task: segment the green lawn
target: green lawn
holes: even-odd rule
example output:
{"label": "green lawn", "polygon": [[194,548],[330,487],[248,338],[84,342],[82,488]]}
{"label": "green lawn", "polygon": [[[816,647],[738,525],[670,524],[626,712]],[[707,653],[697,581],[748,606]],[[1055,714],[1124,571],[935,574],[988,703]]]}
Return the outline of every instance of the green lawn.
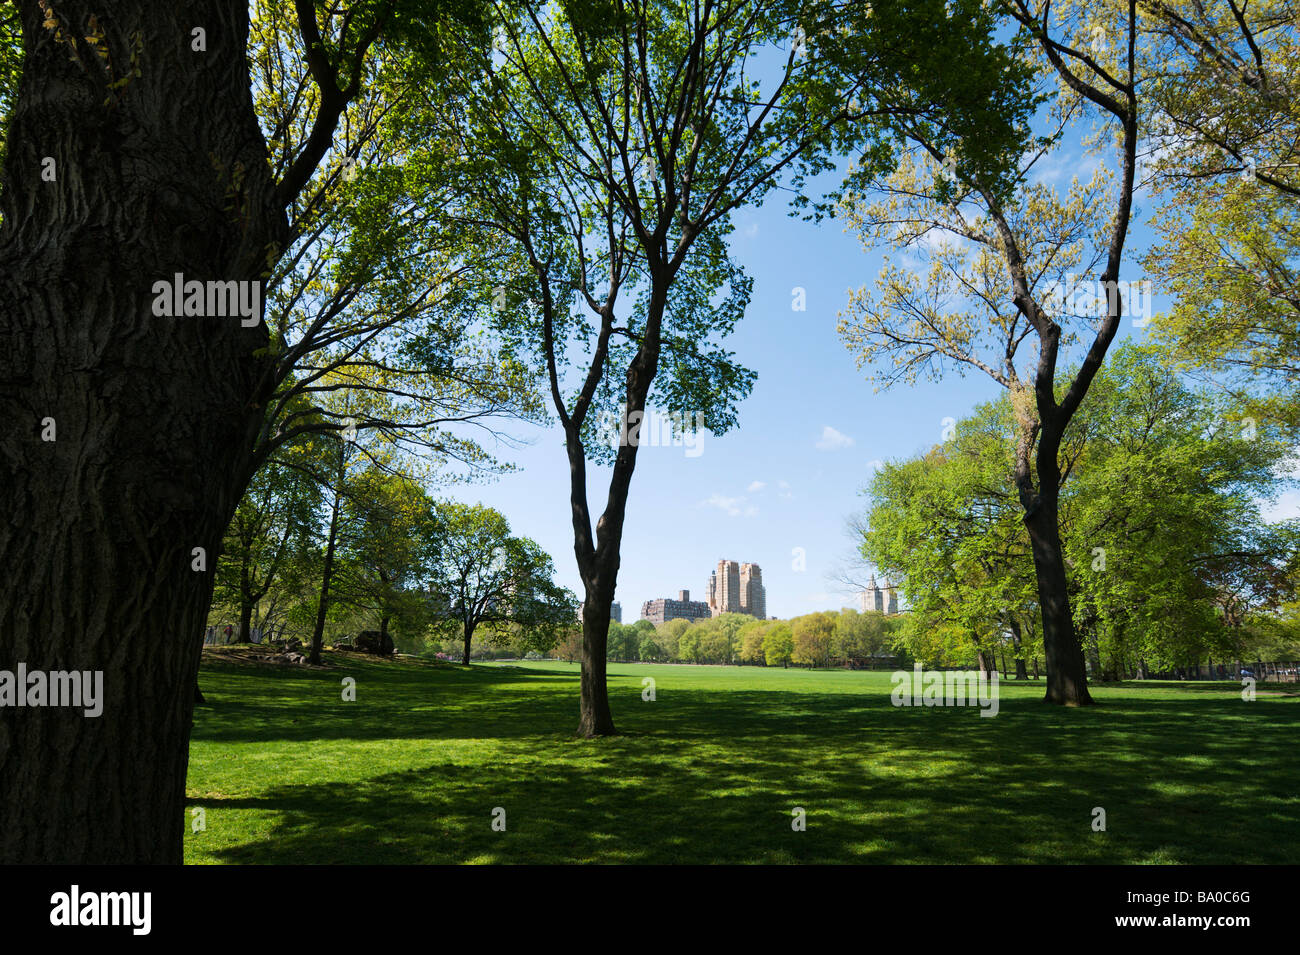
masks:
{"label": "green lawn", "polygon": [[[276,669],[206,661],[200,681],[209,703],[196,709],[188,782],[189,807],[204,807],[206,830],[185,836],[188,863],[734,862],[999,863],[1300,863],[1300,697],[1263,694],[1248,704],[1231,685],[1130,684],[1093,688],[1098,707],[1066,710],[1042,704],[1042,685],[1001,684],[1000,715],[982,719],[977,708],[894,708],[887,673],[642,665],[610,666],[610,696],[622,737],[576,741],[578,674],[575,664],[464,667],[361,661],[344,657],[331,670]],[[341,678],[355,676],[357,702],[341,701]],[[1108,832],[1091,831],[1092,808],[1105,807]],[[807,830],[791,831],[791,808],[807,810]],[[657,700],[643,702],[641,680],[656,679]],[[507,831],[492,831],[493,808],[505,808]]]}

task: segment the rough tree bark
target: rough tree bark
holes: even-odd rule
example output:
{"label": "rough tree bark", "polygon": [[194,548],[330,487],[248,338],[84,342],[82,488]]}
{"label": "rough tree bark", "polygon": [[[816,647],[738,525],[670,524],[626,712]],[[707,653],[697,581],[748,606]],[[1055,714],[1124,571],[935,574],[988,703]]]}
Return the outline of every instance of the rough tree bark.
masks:
{"label": "rough tree bark", "polygon": [[[24,70],[11,120],[0,207],[0,414],[8,424],[0,438],[0,484],[8,491],[11,520],[0,525],[0,559],[7,570],[0,596],[0,666],[103,671],[105,706],[97,719],[70,708],[0,708],[0,862],[180,862],[185,775],[201,637],[223,531],[243,490],[258,416],[254,410],[265,328],[241,326],[239,318],[155,318],[153,283],[182,273],[186,280],[260,280],[269,248],[284,231],[249,90],[244,54],[248,28],[246,5],[212,0],[192,4],[118,3],[110,9],[71,0],[57,4],[58,29],[47,27],[37,3],[23,4]],[[85,41],[93,11],[104,30],[110,64],[98,59]],[[139,38],[141,75],[111,91],[131,63],[132,38]],[[191,29],[206,29],[206,52],[191,51]],[[192,549],[205,548],[203,569],[194,570]]]}
{"label": "rough tree bark", "polygon": [[[1137,91],[1134,83],[1137,34],[1136,0],[1128,0],[1127,79],[1105,75],[1105,89],[1081,77],[1073,68],[1079,55],[1048,35],[1048,22],[1021,0],[1013,0],[1008,12],[1035,36],[1039,46],[1066,86],[1118,120],[1121,128],[1119,189],[1115,211],[1108,224],[1109,238],[1105,264],[1099,278],[1106,291],[1107,309],[1076,375],[1058,401],[1055,386],[1062,327],[1043,310],[1032,289],[1032,282],[1015,235],[995,201],[989,207],[1001,236],[1017,309],[1035,329],[1040,349],[1033,385],[1033,400],[1038,419],[1032,426],[1022,423],[1015,473],[1024,522],[1030,536],[1039,592],[1047,673],[1046,702],[1068,705],[1091,705],[1083,652],[1071,615],[1057,513],[1061,474],[1058,459],[1063,434],[1087,393],[1116,334],[1123,310],[1118,282],[1131,213],[1138,137]],[[1037,433],[1038,443],[1031,471],[1029,450]]]}
{"label": "rough tree bark", "polygon": [[1077,705],[1086,705],[1092,702],[1087,686],[1085,661],[1081,645],[1075,629],[1068,594],[1063,552],[1058,529],[1057,494],[1039,494],[1038,508],[1025,515],[1024,522],[1029,533],[1036,572],[1038,594],[1043,626],[1043,637],[1047,671],[1046,701]]}
{"label": "rough tree bark", "polygon": [[[152,308],[159,280],[260,282],[288,238],[286,209],[327,149],[339,111],[355,93],[334,83],[322,97],[313,138],[282,180],[274,183],[252,101],[246,58],[249,5],[231,0],[195,0],[187,5],[123,0],[111,4],[58,0],[50,17],[33,1],[20,3],[25,59],[9,127],[0,201],[0,393],[0,479],[12,518],[0,523],[0,666],[103,671],[103,713],[90,719],[74,708],[0,707],[0,863],[179,863],[182,859],[186,768],[201,638],[224,531],[250,478],[251,456],[267,385],[264,325],[243,326],[239,317],[157,317]],[[104,57],[86,39],[99,30]],[[204,30],[204,50],[195,50],[195,28]]]}

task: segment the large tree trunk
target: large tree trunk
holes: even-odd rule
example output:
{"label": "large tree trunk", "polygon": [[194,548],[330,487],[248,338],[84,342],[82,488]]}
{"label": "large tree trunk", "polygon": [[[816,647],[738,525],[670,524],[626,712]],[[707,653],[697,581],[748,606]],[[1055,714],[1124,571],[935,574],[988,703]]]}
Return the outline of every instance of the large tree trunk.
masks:
{"label": "large tree trunk", "polygon": [[[187,755],[201,641],[222,536],[244,487],[259,416],[257,388],[267,334],[232,317],[156,317],[152,309],[158,280],[258,280],[269,244],[285,234],[252,105],[245,61],[247,5],[209,0],[186,4],[60,0],[55,31],[35,2],[21,4],[26,59],[10,125],[0,204],[0,334],[0,477],[10,518],[0,523],[0,666],[103,672],[103,714],[86,718],[78,708],[0,708],[0,863],[180,863],[182,856]],[[113,75],[85,42],[93,12],[104,29]],[[196,23],[206,28],[207,52],[191,52],[189,38]],[[140,37],[140,77],[129,77],[132,37]],[[198,547],[205,548],[203,570],[192,567]]]}
{"label": "large tree trunk", "polygon": [[1069,705],[1086,705],[1092,703],[1087,684],[1084,656],[1075,629],[1069,603],[1063,552],[1058,530],[1057,500],[1054,490],[1040,491],[1037,508],[1026,515],[1024,521],[1029,533],[1035,567],[1043,626],[1043,640],[1047,673],[1045,701]]}

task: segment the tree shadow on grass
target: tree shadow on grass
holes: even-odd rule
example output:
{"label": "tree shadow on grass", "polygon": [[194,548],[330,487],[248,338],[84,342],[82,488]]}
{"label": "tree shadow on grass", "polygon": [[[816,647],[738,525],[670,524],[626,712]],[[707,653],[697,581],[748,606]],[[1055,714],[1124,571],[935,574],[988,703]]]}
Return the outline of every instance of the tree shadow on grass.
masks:
{"label": "tree shadow on grass", "polygon": [[[469,673],[465,683],[386,689],[369,711],[350,703],[344,716],[308,705],[310,725],[289,734],[263,711],[291,712],[263,700],[226,711],[230,726],[203,728],[209,739],[430,739],[434,744],[416,768],[381,771],[357,784],[279,786],[250,797],[202,799],[215,833],[225,810],[253,811],[270,830],[213,854],[227,862],[694,862],[1219,863],[1300,861],[1300,807],[1293,761],[1300,709],[1284,701],[1249,704],[1231,700],[1112,697],[1096,708],[1056,709],[1028,696],[1002,698],[997,718],[981,717],[977,708],[895,708],[880,690],[861,694],[678,689],[645,703],[631,677],[610,682],[616,719],[627,735],[596,741],[574,741],[574,679],[498,672]],[[439,751],[438,739],[480,739],[493,744],[477,764]],[[490,828],[495,806],[506,810],[506,832]],[[1096,806],[1106,810],[1107,831],[1091,830]],[[807,830],[791,830],[794,808],[807,812]]]}

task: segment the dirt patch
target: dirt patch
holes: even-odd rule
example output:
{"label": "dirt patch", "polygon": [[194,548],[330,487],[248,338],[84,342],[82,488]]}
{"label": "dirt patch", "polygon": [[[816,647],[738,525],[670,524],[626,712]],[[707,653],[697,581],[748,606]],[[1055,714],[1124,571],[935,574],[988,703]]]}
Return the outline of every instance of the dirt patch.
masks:
{"label": "dirt patch", "polygon": [[[328,669],[328,650],[322,650],[322,665],[316,666],[305,663],[292,663],[282,661],[283,651],[275,647],[255,644],[244,645],[204,646],[202,653],[203,662],[219,662],[243,666],[266,667],[299,667],[307,669]],[[296,651],[301,652],[305,659],[306,652]]]}

